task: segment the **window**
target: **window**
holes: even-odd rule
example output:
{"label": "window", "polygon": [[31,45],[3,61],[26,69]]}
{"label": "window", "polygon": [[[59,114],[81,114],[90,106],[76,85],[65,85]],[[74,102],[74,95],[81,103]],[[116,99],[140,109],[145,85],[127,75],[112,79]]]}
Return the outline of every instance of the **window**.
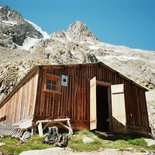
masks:
{"label": "window", "polygon": [[53,92],[58,93],[60,92],[60,76],[55,75],[51,75],[47,74],[46,79],[46,84],[45,91],[49,92]]}
{"label": "window", "polygon": [[58,90],[57,83],[57,81],[51,80],[47,80],[46,83],[47,81],[46,85],[47,87],[46,88],[50,90]]}

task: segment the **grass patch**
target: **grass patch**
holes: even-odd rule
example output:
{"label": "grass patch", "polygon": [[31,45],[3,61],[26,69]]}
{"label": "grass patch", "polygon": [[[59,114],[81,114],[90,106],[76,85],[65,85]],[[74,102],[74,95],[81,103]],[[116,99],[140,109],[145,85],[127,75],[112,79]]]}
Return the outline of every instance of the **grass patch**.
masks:
{"label": "grass patch", "polygon": [[[155,150],[155,146],[148,147],[147,144],[142,136],[143,135],[129,135],[117,134],[109,138],[109,139],[105,137],[106,138],[101,137],[103,138],[97,136],[93,133],[86,130],[82,130],[84,131],[80,131],[76,132],[72,139],[69,142],[69,147],[75,151],[93,151],[98,150],[104,148],[110,148],[123,150],[127,150],[132,148],[140,151],[147,150]],[[94,140],[92,141],[94,142],[87,143],[85,144],[82,140],[84,136],[86,136]]]}
{"label": "grass patch", "polygon": [[[91,132],[86,131],[88,130],[84,130],[82,131],[76,132],[72,139],[69,142],[69,147],[74,150],[77,151],[92,151],[97,150],[102,147],[102,140],[97,137],[96,135]],[[87,143],[85,143],[81,140],[85,137],[88,137],[92,139],[94,141]]]}
{"label": "grass patch", "polygon": [[147,146],[147,142],[143,139],[145,138],[137,138],[135,139],[129,139],[128,142],[130,144],[140,146]]}
{"label": "grass patch", "polygon": [[1,137],[0,142],[2,142],[6,144],[0,147],[0,152],[8,152],[14,154],[18,154],[24,151],[28,150],[41,149],[45,149],[53,146],[45,144],[43,144],[40,137],[37,135],[36,135],[32,137],[25,143],[24,144],[20,144],[18,140],[13,138],[14,139],[10,138],[2,138]]}
{"label": "grass patch", "polygon": [[[142,151],[146,150],[151,151],[155,151],[155,146],[152,146],[148,147],[147,144],[142,136],[135,137],[137,136],[135,135],[125,135],[117,134],[110,137],[109,138],[109,139],[105,137],[99,137],[95,134],[86,130],[82,130],[82,131],[75,132],[72,139],[69,140],[68,147],[70,147],[72,150],[80,152],[85,151],[89,152],[90,151],[96,151],[100,149],[106,148],[110,148],[124,150],[135,150]],[[27,150],[42,149],[50,148],[54,145],[43,144],[41,138],[37,135],[35,135],[28,140],[27,142],[28,143],[20,144],[18,140],[9,138],[1,138],[0,141],[1,142],[5,143],[6,145],[0,147],[0,152],[8,152],[14,154],[14,155]],[[90,138],[94,141],[88,143],[84,143],[83,140],[84,137]]]}

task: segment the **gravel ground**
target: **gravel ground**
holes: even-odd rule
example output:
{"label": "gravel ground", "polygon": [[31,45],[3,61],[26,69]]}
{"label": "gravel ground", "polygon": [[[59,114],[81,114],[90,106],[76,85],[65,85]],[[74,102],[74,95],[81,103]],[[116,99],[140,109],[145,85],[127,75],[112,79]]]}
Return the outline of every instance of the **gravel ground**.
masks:
{"label": "gravel ground", "polygon": [[60,148],[48,148],[50,149],[38,150],[25,151],[19,154],[22,155],[95,155],[93,154],[98,155],[152,155],[155,153],[147,152],[148,151],[142,152],[138,152],[134,150],[126,151],[122,151],[115,149],[106,149],[98,151],[88,152],[73,152],[71,149],[67,148],[66,149]]}

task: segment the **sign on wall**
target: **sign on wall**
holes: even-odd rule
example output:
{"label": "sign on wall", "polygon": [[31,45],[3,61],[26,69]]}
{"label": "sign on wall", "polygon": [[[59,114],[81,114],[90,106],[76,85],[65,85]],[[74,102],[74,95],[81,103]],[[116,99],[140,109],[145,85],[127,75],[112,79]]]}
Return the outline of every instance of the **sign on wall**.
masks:
{"label": "sign on wall", "polygon": [[62,75],[61,78],[61,86],[68,86],[68,76],[64,75]]}

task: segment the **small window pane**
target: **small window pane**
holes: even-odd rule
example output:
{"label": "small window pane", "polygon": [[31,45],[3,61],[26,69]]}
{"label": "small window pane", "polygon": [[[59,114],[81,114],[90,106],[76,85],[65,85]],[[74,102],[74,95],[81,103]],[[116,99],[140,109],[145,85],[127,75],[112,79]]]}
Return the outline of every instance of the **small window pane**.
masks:
{"label": "small window pane", "polygon": [[54,86],[52,86],[52,90],[58,90],[58,87]]}
{"label": "small window pane", "polygon": [[59,89],[55,86],[51,85],[47,85],[47,89],[52,90],[57,90]]}
{"label": "small window pane", "polygon": [[47,85],[47,89],[51,89],[51,85]]}
{"label": "small window pane", "polygon": [[48,80],[47,79],[47,84],[56,85],[56,81]]}
{"label": "small window pane", "polygon": [[52,82],[49,80],[47,80],[47,84],[50,84]]}
{"label": "small window pane", "polygon": [[54,76],[47,76],[46,85],[46,89],[50,90],[54,90],[59,91],[60,80],[61,79],[57,77],[57,78]]}

